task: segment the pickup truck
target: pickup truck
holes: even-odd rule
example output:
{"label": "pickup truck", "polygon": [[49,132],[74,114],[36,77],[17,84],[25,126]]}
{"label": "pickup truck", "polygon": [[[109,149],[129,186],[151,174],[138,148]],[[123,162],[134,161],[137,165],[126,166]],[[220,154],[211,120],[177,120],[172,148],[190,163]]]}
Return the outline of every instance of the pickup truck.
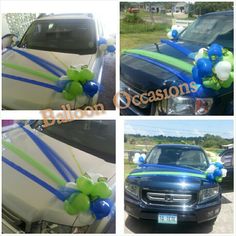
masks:
{"label": "pickup truck", "polygon": [[[200,16],[190,25],[183,31],[179,34],[177,39],[171,40],[169,44],[166,40],[161,40],[161,43],[153,42],[153,45],[146,45],[140,49],[148,53],[158,53],[161,55],[167,56],[192,64],[193,60],[176,48],[182,47],[186,51],[196,53],[201,48],[206,48],[214,43],[218,44],[232,52],[234,48],[233,43],[234,28],[233,25],[233,11],[223,11],[210,13]],[[221,89],[217,91],[203,87],[203,89],[191,94],[181,94],[178,96],[151,102],[142,102],[137,105],[128,102],[127,96],[122,96],[120,100],[120,106],[124,108],[120,110],[122,115],[233,115],[233,84],[230,87]],[[153,91],[167,91],[173,86],[177,86],[186,83],[181,77],[187,76],[187,83],[195,82],[192,76],[191,71],[187,73],[173,65],[169,66],[168,71],[166,68],[166,60],[161,67],[157,61],[146,58],[136,55],[128,53],[123,52],[121,56],[120,69],[120,90],[129,94],[131,98],[146,94],[142,100],[147,100],[147,94]],[[174,70],[178,72],[175,73],[171,72]]]}
{"label": "pickup truck", "polygon": [[[27,121],[25,125],[16,123],[4,122],[3,133],[3,141],[9,142],[29,155],[46,167],[53,173],[58,171],[47,158],[39,147],[34,141],[33,134],[49,146],[52,152],[56,152],[75,174],[79,176],[84,172],[95,179],[101,176],[107,179],[107,184],[112,190],[112,194],[110,199],[114,202],[114,206],[109,215],[99,220],[90,219],[89,222],[80,214],[68,214],[65,210],[62,202],[51,193],[30,178],[25,173],[18,170],[21,168],[54,187],[58,189],[49,177],[45,176],[40,172],[13,152],[4,146],[2,153],[3,158],[2,169],[2,229],[3,233],[104,233],[114,233],[115,225],[115,122],[111,121],[93,120],[94,121],[84,120],[55,125],[47,128],[43,128],[42,121]],[[19,169],[13,169],[17,164]],[[28,135],[30,131],[32,135]]]}
{"label": "pickup truck", "polygon": [[[33,21],[21,39],[16,42],[16,36],[10,34],[3,36],[4,46],[2,54],[2,104],[4,109],[32,110],[45,109],[49,108],[54,109],[61,109],[60,106],[64,104],[70,104],[71,109],[79,108],[96,103],[98,97],[98,93],[91,97],[81,94],[75,98],[70,100],[65,99],[62,93],[67,75],[67,69],[71,67],[79,70],[85,67],[95,74],[93,79],[96,83],[100,84],[104,60],[105,50],[100,48],[99,40],[104,37],[103,32],[103,28],[100,20],[90,13],[83,13],[79,14],[63,14],[43,15]],[[56,76],[59,80],[48,80],[49,77]],[[41,76],[39,73],[50,74],[46,78]],[[36,74],[29,73],[33,70]]]}
{"label": "pickup truck", "polygon": [[197,146],[178,144],[161,144],[156,146],[150,151],[145,160],[139,167],[133,170],[128,176],[125,182],[125,209],[130,216],[139,219],[143,219],[154,220],[158,223],[163,224],[178,224],[182,222],[195,222],[199,223],[207,221],[214,222],[221,209],[221,189],[218,183],[208,180],[205,176],[205,172],[209,165],[208,159],[203,149]]}

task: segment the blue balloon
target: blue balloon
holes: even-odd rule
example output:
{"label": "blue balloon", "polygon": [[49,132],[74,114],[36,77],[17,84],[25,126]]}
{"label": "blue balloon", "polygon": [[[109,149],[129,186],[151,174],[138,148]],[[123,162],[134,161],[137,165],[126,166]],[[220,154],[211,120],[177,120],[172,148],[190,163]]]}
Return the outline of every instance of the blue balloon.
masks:
{"label": "blue balloon", "polygon": [[113,45],[108,45],[107,47],[107,51],[110,53],[114,53],[116,50],[115,46]]}
{"label": "blue balloon", "polygon": [[210,181],[214,181],[215,177],[212,173],[208,173],[206,176],[206,178]]}
{"label": "blue balloon", "polygon": [[216,177],[221,177],[222,175],[222,171],[220,169],[216,169],[213,174],[215,178]]}
{"label": "blue balloon", "polygon": [[214,61],[215,63],[220,61],[221,59],[222,61],[223,53],[223,47],[221,45],[217,44],[212,44],[209,49],[208,51],[208,55],[211,61]]}
{"label": "blue balloon", "polygon": [[209,59],[205,58],[199,58],[197,62],[198,74],[201,78],[205,77],[209,77],[212,76],[212,63]]}
{"label": "blue balloon", "polygon": [[178,31],[176,30],[172,30],[172,33],[171,34],[174,39],[177,39],[178,35]]}
{"label": "blue balloon", "polygon": [[215,162],[214,165],[220,169],[224,168],[223,167],[223,164],[219,162]]}
{"label": "blue balloon", "polygon": [[98,91],[99,87],[97,83],[94,81],[90,80],[86,82],[83,86],[83,87],[85,94],[91,97],[93,97]]}
{"label": "blue balloon", "polygon": [[91,202],[91,206],[90,209],[95,216],[97,220],[99,220],[109,215],[111,211],[113,203],[112,203],[110,199],[98,199],[96,200]]}
{"label": "blue balloon", "polygon": [[192,70],[192,76],[194,80],[197,84],[202,84],[202,80],[200,76],[199,75],[197,66],[194,66]]}
{"label": "blue balloon", "polygon": [[99,38],[98,43],[99,46],[105,44],[107,44],[107,40],[104,38]]}
{"label": "blue balloon", "polygon": [[140,163],[138,164],[143,164],[145,160],[143,156],[140,156],[138,162]]}

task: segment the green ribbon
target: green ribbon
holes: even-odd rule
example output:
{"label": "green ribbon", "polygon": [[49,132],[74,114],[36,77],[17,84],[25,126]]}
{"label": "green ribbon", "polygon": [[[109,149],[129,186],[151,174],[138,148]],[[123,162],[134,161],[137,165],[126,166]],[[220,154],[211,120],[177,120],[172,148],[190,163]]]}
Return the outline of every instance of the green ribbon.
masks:
{"label": "green ribbon", "polygon": [[167,55],[155,52],[148,51],[146,50],[134,49],[130,49],[128,50],[124,50],[123,53],[125,54],[127,53],[134,54],[147,57],[167,64],[173,66],[186,72],[192,74],[192,71],[193,65],[191,64],[178,59]]}
{"label": "green ribbon", "polygon": [[43,72],[34,70],[27,67],[26,67],[19,65],[8,63],[3,62],[2,65],[4,66],[18,71],[21,72],[32,75],[44,78],[45,79],[55,82],[59,80],[60,79],[56,76]]}
{"label": "green ribbon", "polygon": [[66,183],[65,181],[56,175],[54,174],[47,168],[46,167],[35,160],[29,155],[22,150],[17,147],[11,143],[3,140],[2,143],[3,146],[15,154],[23,160],[32,166],[40,172],[42,173],[56,183],[56,184],[60,186],[64,186]]}
{"label": "green ribbon", "polygon": [[200,174],[185,172],[177,172],[161,171],[152,171],[150,172],[140,172],[132,173],[128,176],[135,176],[152,175],[163,175],[180,176],[189,176],[193,177],[206,178],[206,175],[204,174]]}

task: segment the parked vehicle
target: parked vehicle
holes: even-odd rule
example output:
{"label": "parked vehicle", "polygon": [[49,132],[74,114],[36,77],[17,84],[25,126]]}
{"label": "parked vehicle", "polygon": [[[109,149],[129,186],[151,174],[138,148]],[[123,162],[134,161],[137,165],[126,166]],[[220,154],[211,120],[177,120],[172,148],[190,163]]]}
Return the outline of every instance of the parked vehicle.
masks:
{"label": "parked vehicle", "polygon": [[[136,101],[137,97],[143,94],[141,102],[139,105],[130,104],[126,96],[121,96],[121,106],[126,108],[121,110],[121,114],[126,115],[215,115],[233,115],[233,85],[228,88],[222,88],[217,91],[206,88],[190,94],[185,94],[156,101],[146,102],[152,91],[159,90],[159,94],[164,90],[168,91],[173,86],[179,86],[185,82],[170,70],[177,70],[179,74],[188,76],[188,83],[193,82],[192,74],[184,71],[174,66],[170,66],[169,70],[159,65],[153,60],[144,59],[144,57],[134,56],[128,53],[121,54],[120,78],[121,78],[120,90],[128,93]],[[225,48],[233,52],[233,37],[234,33],[233,20],[233,11],[223,11],[210,13],[200,16],[179,35],[175,45],[182,47],[192,52],[198,52],[199,49],[207,47],[214,43],[220,44]],[[192,63],[191,59],[175,48],[164,42],[157,45],[155,41],[153,45],[147,45],[142,48],[146,52],[158,53],[176,58],[184,62]],[[163,94],[167,97],[163,91]]]}
{"label": "parked vehicle", "polygon": [[224,168],[227,169],[227,175],[224,179],[223,184],[222,182],[223,187],[229,187],[233,188],[234,178],[234,148],[230,148],[225,150],[219,154],[221,160],[224,164]]}
{"label": "parked vehicle", "polygon": [[154,220],[158,223],[163,224],[178,224],[182,222],[195,222],[199,223],[207,221],[214,221],[221,210],[221,190],[219,184],[206,179],[204,172],[205,172],[209,165],[209,161],[203,149],[197,146],[186,145],[162,144],[154,147],[147,156],[143,164],[140,165],[129,174],[125,182],[125,209],[130,216],[140,219],[145,219]]}
{"label": "parked vehicle", "polygon": [[[100,220],[96,220],[91,224],[85,223],[83,219],[80,215],[70,215],[64,209],[63,202],[57,199],[54,195],[32,180],[10,166],[4,161],[2,167],[2,227],[3,233],[99,233],[114,232],[115,224],[115,205],[110,214]],[[25,125],[24,128],[32,132],[62,157],[65,163],[79,176],[84,172],[95,179],[101,176],[105,177],[109,186],[112,190],[112,195],[111,199],[115,202],[115,121],[109,121],[91,120],[89,121],[81,120],[52,126],[47,128],[43,128],[42,121],[35,121]],[[53,173],[57,170],[51,163],[29,135],[17,124],[13,124],[5,123],[3,135],[3,141],[9,141],[29,155],[33,155],[34,158],[43,165],[47,166]],[[3,157],[12,162],[13,162],[44,181],[53,186],[52,180],[44,175],[8,149],[3,146]]]}
{"label": "parked vehicle", "polygon": [[[49,108],[54,109],[61,109],[61,105],[66,104],[70,104],[71,109],[78,108],[96,103],[98,94],[91,98],[83,94],[79,96],[71,101],[66,100],[61,92],[58,92],[53,86],[60,87],[65,78],[67,68],[71,67],[79,69],[85,67],[94,72],[94,76],[93,80],[100,84],[105,51],[98,45],[99,39],[103,37],[103,29],[99,20],[90,13],[86,14],[63,14],[42,16],[34,21],[29,27],[22,38],[17,42],[12,39],[14,35],[9,34],[8,37],[4,37],[4,46],[2,58],[3,65],[2,68],[2,103],[4,108],[9,109],[45,109]],[[26,70],[16,70],[15,65],[19,66],[42,73],[48,73],[52,75],[51,71],[55,71],[59,80],[55,85],[55,81],[49,81],[41,76],[29,74]],[[34,58],[35,56],[40,58],[39,60]],[[5,63],[12,64],[7,66]],[[45,64],[44,60],[48,61]]]}

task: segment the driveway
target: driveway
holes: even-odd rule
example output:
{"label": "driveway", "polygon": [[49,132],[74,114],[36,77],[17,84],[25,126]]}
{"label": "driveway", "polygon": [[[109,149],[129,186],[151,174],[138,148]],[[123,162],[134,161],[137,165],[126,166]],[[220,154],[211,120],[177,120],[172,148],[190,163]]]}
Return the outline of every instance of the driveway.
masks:
{"label": "driveway", "polygon": [[233,222],[234,212],[233,214],[234,204],[233,206],[234,192],[227,192],[223,194],[221,211],[213,226],[208,223],[196,224],[192,223],[177,225],[178,226],[170,225],[158,225],[155,221],[143,220],[137,220],[128,216],[125,212],[126,219],[125,220],[125,233],[205,233],[220,234],[233,233],[233,229],[234,227]]}

